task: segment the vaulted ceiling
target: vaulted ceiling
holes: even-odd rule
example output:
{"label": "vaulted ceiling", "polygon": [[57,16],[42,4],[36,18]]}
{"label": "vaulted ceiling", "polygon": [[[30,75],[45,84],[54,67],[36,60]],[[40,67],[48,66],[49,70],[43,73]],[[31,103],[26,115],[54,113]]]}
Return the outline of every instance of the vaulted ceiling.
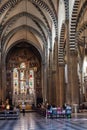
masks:
{"label": "vaulted ceiling", "polygon": [[0,30],[2,45],[5,48],[3,49],[9,48],[9,47],[11,44],[21,40],[27,40],[33,43],[37,44],[37,46],[41,48],[43,51],[43,48],[47,46],[47,40],[48,38],[51,42],[52,36],[52,27],[54,27],[55,34],[57,35],[57,22],[58,4],[58,0],[1,0],[0,3]]}

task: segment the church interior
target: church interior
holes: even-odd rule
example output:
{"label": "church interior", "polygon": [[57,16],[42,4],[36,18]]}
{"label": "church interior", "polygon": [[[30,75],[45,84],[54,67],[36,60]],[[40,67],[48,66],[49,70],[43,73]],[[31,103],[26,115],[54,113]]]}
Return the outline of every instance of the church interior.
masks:
{"label": "church interior", "polygon": [[6,101],[14,105],[20,105],[25,101],[27,109],[30,109],[31,105],[37,106],[40,103],[45,103],[54,104],[57,106],[61,106],[65,103],[69,104],[74,107],[87,102],[87,0],[0,0],[0,104]]}

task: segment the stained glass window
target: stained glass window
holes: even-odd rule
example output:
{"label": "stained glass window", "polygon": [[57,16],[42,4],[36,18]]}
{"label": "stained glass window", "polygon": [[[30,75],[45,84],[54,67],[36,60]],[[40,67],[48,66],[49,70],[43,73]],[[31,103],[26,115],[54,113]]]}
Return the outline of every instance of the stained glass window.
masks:
{"label": "stained glass window", "polygon": [[24,70],[20,70],[20,80],[24,80],[25,79]]}
{"label": "stained glass window", "polygon": [[14,93],[17,94],[18,92],[18,72],[17,68],[14,68],[13,71],[13,83]]}
{"label": "stained glass window", "polygon": [[26,69],[25,71],[26,66],[24,62],[20,64],[20,93],[26,93],[25,90],[25,85],[26,87],[25,80],[26,77],[25,74]]}
{"label": "stained glass window", "polygon": [[[31,101],[31,103],[34,102],[34,71],[33,67],[32,69],[27,67],[25,63],[24,62],[20,64],[19,68],[14,68],[13,71],[13,83],[14,97],[14,102],[16,102],[20,101],[19,102],[25,101],[30,103]],[[16,101],[15,100],[16,96],[17,97]],[[14,95],[17,94],[17,96]]]}
{"label": "stained glass window", "polygon": [[26,68],[26,64],[24,62],[20,64],[20,68]]}
{"label": "stained glass window", "polygon": [[31,70],[29,72],[29,90],[30,94],[33,94],[34,92],[34,72],[35,71]]}
{"label": "stained glass window", "polygon": [[20,84],[20,93],[25,93],[25,81],[21,81]]}

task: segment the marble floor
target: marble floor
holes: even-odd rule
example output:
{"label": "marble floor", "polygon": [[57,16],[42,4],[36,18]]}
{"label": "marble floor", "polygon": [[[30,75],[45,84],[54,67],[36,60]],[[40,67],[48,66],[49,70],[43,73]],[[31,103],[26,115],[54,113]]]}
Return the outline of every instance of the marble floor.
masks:
{"label": "marble floor", "polygon": [[14,120],[0,120],[0,130],[87,130],[87,115],[86,113],[84,114],[73,115],[71,119],[47,119],[46,117],[42,117],[36,113],[34,112],[30,113],[26,113],[24,117],[21,112],[20,117],[20,118],[16,120],[12,119]]}

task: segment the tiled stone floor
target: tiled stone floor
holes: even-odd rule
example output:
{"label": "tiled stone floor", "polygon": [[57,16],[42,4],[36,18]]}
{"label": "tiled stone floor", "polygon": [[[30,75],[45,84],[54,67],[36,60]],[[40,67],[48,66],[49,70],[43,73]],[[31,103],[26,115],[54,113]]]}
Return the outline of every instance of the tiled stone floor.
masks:
{"label": "tiled stone floor", "polygon": [[33,112],[31,113],[26,113],[24,117],[21,113],[20,116],[21,117],[17,120],[0,120],[0,130],[87,130],[87,114],[82,114],[82,115],[80,114],[75,116],[73,115],[74,116],[70,119],[47,119]]}

